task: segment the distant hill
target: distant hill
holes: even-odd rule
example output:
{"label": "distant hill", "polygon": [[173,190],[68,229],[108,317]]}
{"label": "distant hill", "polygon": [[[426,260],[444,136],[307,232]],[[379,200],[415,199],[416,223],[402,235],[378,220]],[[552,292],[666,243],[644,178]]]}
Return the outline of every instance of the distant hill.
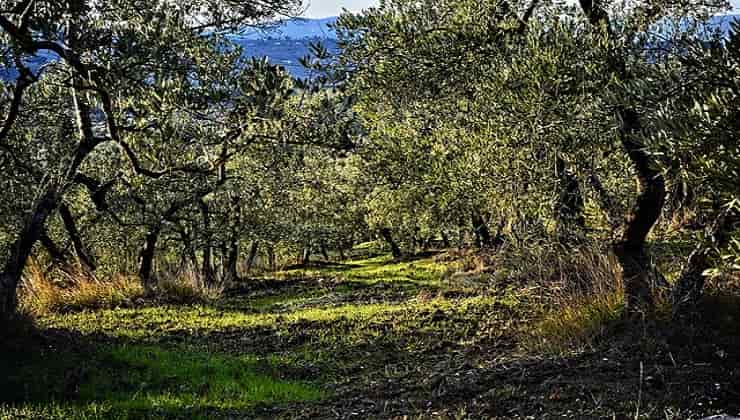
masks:
{"label": "distant hill", "polygon": [[248,29],[241,33],[233,35],[233,37],[251,41],[258,40],[285,39],[295,40],[304,39],[336,39],[336,33],[330,26],[337,22],[337,17],[330,17],[322,19],[291,19],[278,22],[277,24],[266,29]]}
{"label": "distant hill", "polygon": [[[248,29],[236,34],[229,35],[229,39],[243,47],[247,56],[268,57],[272,63],[284,66],[294,77],[304,78],[309,77],[304,68],[297,61],[309,53],[309,46],[311,42],[321,41],[330,51],[337,50],[336,32],[330,26],[336,22],[336,16],[322,19],[294,19],[281,21],[267,29]],[[718,28],[722,33],[729,34],[732,28],[732,21],[740,21],[740,15],[723,15],[713,17],[710,22],[712,27]],[[36,57],[28,61],[29,66],[35,71],[43,64],[55,58],[52,53],[41,53]],[[16,75],[15,71],[0,68],[0,79],[14,79]]]}
{"label": "distant hill", "polygon": [[283,21],[276,25],[267,29],[250,29],[238,34],[230,35],[229,39],[243,47],[246,55],[258,57],[268,57],[272,63],[285,67],[294,77],[305,78],[309,76],[306,71],[299,63],[299,59],[309,54],[309,43],[320,41],[331,51],[335,51],[337,47],[335,31],[329,26],[336,22],[336,17],[321,19],[295,19]]}
{"label": "distant hill", "polygon": [[[329,26],[337,21],[336,17],[320,19],[294,19],[282,21],[269,28],[263,29],[248,29],[237,34],[229,35],[228,38],[235,43],[242,46],[247,56],[262,57],[268,57],[272,63],[285,67],[294,77],[305,78],[309,76],[299,62],[300,58],[309,54],[309,43],[320,41],[331,51],[337,50],[336,33]],[[48,52],[41,52],[36,56],[26,62],[33,72],[37,72],[42,65],[56,59],[55,54]],[[0,79],[11,80],[17,78],[17,73],[14,69],[0,68]]]}

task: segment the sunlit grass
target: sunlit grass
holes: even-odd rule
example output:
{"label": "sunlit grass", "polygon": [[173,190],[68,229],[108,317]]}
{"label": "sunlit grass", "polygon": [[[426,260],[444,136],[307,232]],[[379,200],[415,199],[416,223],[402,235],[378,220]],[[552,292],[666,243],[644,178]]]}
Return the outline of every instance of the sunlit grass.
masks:
{"label": "sunlit grass", "polygon": [[389,283],[399,283],[408,282],[420,286],[434,286],[439,285],[447,271],[447,266],[442,263],[435,262],[432,258],[428,258],[409,261],[394,261],[389,254],[375,257],[350,261],[343,265],[291,270],[278,273],[278,278],[290,278],[323,277],[332,276],[351,281],[360,281],[370,284],[382,282]]}
{"label": "sunlit grass", "polygon": [[95,332],[101,332],[114,337],[137,339],[155,338],[168,334],[192,333],[278,326],[306,322],[329,322],[339,320],[368,320],[375,317],[383,316],[387,317],[399,313],[435,309],[446,309],[463,308],[472,304],[486,302],[488,298],[476,297],[453,301],[441,298],[436,298],[429,300],[413,300],[396,304],[383,303],[371,304],[350,304],[325,308],[307,307],[284,313],[250,313],[232,310],[222,310],[208,306],[165,306],[134,309],[123,309],[52,315],[38,321],[44,326],[55,328],[65,328],[87,334]]}
{"label": "sunlit grass", "polygon": [[[212,418],[219,412],[228,418],[231,409],[241,414],[257,406],[272,406],[293,401],[314,401],[328,395],[319,384],[338,381],[349,371],[369,368],[380,369],[390,360],[411,359],[440,345],[463,346],[468,342],[494,342],[506,331],[500,328],[499,314],[502,307],[514,308],[519,304],[515,298],[498,294],[453,294],[448,297],[443,291],[446,265],[429,258],[412,261],[393,261],[390,257],[381,256],[352,261],[344,265],[287,273],[283,280],[291,282],[273,290],[261,290],[254,296],[235,296],[206,304],[186,305],[177,304],[63,313],[49,313],[37,319],[39,326],[112,342],[131,344],[107,345],[86,364],[85,378],[73,399],[43,400],[0,410],[12,417],[47,418],[138,418],[136,413],[159,413],[160,418]],[[30,361],[23,377],[46,377],[37,383],[64,383],[64,368],[48,364],[54,359]],[[296,372],[302,372],[305,365],[314,366],[309,383],[274,377],[285,366],[296,366]]]}

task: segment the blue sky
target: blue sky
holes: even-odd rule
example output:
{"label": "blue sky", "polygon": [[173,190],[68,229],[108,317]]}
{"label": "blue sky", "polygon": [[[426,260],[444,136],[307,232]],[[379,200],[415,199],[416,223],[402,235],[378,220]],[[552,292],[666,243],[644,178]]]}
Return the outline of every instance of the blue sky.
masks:
{"label": "blue sky", "polygon": [[[306,16],[312,18],[316,18],[332,16],[336,16],[341,12],[342,8],[346,8],[351,11],[359,11],[365,8],[376,5],[378,4],[378,0],[308,0],[309,6]],[[740,0],[732,0],[731,2],[736,10],[740,9]]]}

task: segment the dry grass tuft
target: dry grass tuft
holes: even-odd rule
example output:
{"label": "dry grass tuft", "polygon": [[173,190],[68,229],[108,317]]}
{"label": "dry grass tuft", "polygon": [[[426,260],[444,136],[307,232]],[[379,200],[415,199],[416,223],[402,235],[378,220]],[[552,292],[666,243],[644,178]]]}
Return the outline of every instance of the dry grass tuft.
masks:
{"label": "dry grass tuft", "polygon": [[203,279],[201,274],[193,269],[189,268],[167,275],[157,283],[157,297],[168,302],[189,304],[196,303],[206,303],[215,301],[222,298],[225,288],[221,283],[208,285]]}
{"label": "dry grass tuft", "polygon": [[53,313],[64,313],[132,306],[148,297],[158,301],[187,304],[212,302],[222,297],[225,288],[220,285],[205,285],[199,273],[194,270],[186,270],[166,275],[159,281],[154,294],[148,296],[143,288],[140,280],[135,276],[118,275],[101,280],[96,274],[77,267],[51,273],[46,272],[36,261],[31,261],[25,270],[20,296],[21,310],[34,316],[41,316]]}
{"label": "dry grass tuft", "polygon": [[607,255],[589,250],[579,250],[557,262],[555,274],[548,283],[542,285],[543,292],[540,297],[543,303],[544,314],[529,334],[527,342],[541,350],[557,353],[565,352],[576,348],[593,347],[606,336],[610,326],[620,318],[624,304],[623,285],[620,280],[617,264]]}
{"label": "dry grass tuft", "polygon": [[54,277],[45,272],[37,262],[31,261],[28,265],[24,274],[23,283],[20,293],[20,301],[22,310],[38,316],[53,313],[61,313],[78,311],[90,309],[100,309],[132,306],[134,302],[144,296],[144,291],[137,277],[120,275],[107,279],[100,279],[95,274],[80,268],[72,268],[56,273]]}

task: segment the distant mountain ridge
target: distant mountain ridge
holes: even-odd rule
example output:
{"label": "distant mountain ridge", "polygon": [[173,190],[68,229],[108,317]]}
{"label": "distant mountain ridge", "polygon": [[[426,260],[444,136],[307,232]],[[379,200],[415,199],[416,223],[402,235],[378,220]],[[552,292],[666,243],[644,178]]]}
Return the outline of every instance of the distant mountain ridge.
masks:
{"label": "distant mountain ridge", "polygon": [[[226,36],[233,42],[243,47],[246,57],[268,57],[272,63],[285,67],[295,78],[306,78],[311,76],[299,63],[299,59],[309,54],[309,45],[313,42],[320,41],[331,51],[337,51],[337,35],[332,26],[337,20],[337,16],[320,19],[310,19],[302,18],[290,19],[277,22],[269,28],[261,29],[251,28]],[[732,29],[732,22],[740,22],[740,14],[717,15],[710,19],[709,26],[717,29],[720,33],[729,34]],[[56,56],[52,53],[47,51],[41,51],[38,55],[25,61],[35,73],[44,64],[55,60]],[[0,67],[0,79],[11,80],[18,76],[16,70]]]}
{"label": "distant mountain ridge", "polygon": [[262,57],[268,57],[273,64],[281,65],[295,77],[304,79],[311,76],[304,67],[300,65],[299,59],[309,54],[310,43],[319,41],[330,51],[337,51],[337,41],[336,33],[331,26],[337,21],[337,16],[321,19],[295,19],[285,20],[265,29],[248,29],[236,34],[228,35],[229,40],[241,46],[247,56]]}
{"label": "distant mountain ridge", "polygon": [[269,40],[276,39],[291,40],[314,39],[329,39],[336,40],[336,32],[331,26],[337,22],[337,17],[330,17],[321,19],[313,19],[299,18],[280,21],[273,26],[263,29],[248,29],[241,33],[230,36],[234,38],[253,41],[258,40]]}

